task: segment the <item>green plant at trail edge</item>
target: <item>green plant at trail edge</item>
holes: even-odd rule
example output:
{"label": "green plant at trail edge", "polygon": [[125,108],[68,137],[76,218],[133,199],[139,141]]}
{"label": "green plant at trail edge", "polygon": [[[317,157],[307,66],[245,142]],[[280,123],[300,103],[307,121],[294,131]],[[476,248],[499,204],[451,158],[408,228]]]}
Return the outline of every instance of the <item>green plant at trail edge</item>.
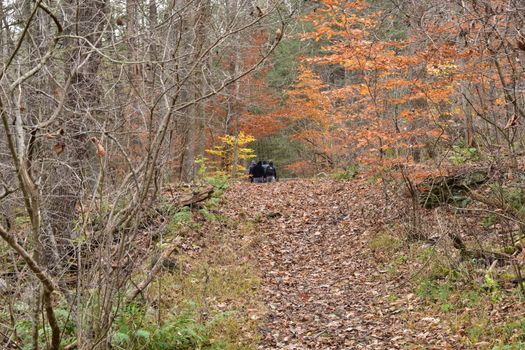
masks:
{"label": "green plant at trail edge", "polygon": [[341,181],[345,181],[350,180],[355,178],[359,171],[359,169],[358,165],[350,165],[345,168],[341,171],[337,172],[332,175],[334,179]]}
{"label": "green plant at trail edge", "polygon": [[444,301],[448,300],[452,292],[452,287],[449,282],[441,283],[435,281],[425,280],[418,286],[416,291],[418,296],[424,299],[435,301]]}
{"label": "green plant at trail edge", "polygon": [[368,245],[371,250],[375,252],[393,253],[399,249],[402,245],[402,241],[399,238],[386,233],[383,233],[369,241]]}
{"label": "green plant at trail edge", "polygon": [[480,225],[485,228],[489,228],[493,226],[497,221],[497,216],[493,214],[490,214],[490,215],[483,217],[480,222]]}
{"label": "green plant at trail edge", "polygon": [[131,305],[123,311],[117,320],[115,329],[111,338],[112,346],[116,349],[133,350],[137,349],[158,350],[169,350],[173,349],[186,350],[200,349],[205,350],[236,349],[236,346],[223,339],[214,337],[213,332],[234,315],[228,312],[222,312],[207,320],[200,321],[197,315],[195,304],[189,303],[183,310],[177,313],[173,313],[159,326],[152,316],[146,314],[144,307],[137,305]]}
{"label": "green plant at trail edge", "polygon": [[192,216],[192,215],[191,211],[189,207],[184,207],[179,210],[179,211],[174,214],[173,214],[172,218],[170,222],[170,226],[172,225],[176,226],[180,224],[186,224],[190,222],[191,222]]}
{"label": "green plant at trail edge", "polygon": [[452,154],[449,156],[449,160],[453,163],[457,165],[462,164],[470,160],[479,160],[479,155],[477,149],[472,147],[465,147],[461,145],[452,145]]}

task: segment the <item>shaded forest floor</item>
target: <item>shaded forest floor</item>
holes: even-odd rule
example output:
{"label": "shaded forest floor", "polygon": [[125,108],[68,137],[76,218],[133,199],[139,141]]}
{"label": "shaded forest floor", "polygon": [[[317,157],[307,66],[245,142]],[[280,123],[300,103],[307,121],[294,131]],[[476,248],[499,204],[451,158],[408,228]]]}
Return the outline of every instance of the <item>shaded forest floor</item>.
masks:
{"label": "shaded forest floor", "polygon": [[[446,230],[463,230],[471,232],[482,218],[462,213],[455,217],[445,210],[428,210],[420,213],[427,234],[434,235],[430,241],[414,241],[407,238],[409,200],[400,193],[390,193],[363,180],[344,182],[326,179],[305,179],[266,184],[232,183],[219,202],[203,216],[201,212],[194,212],[182,254],[178,258],[181,268],[172,285],[181,286],[177,293],[185,299],[197,300],[198,311],[204,320],[225,311],[230,317],[214,325],[215,339],[227,340],[229,349],[483,349],[501,350],[525,349],[525,318],[523,314],[523,299],[517,286],[503,280],[512,276],[504,267],[498,268],[499,273],[489,273],[487,265],[462,259],[447,239]],[[171,306],[180,302],[177,297],[170,301]],[[458,217],[466,222],[457,225]],[[486,234],[494,236],[492,231],[486,229]],[[461,232],[468,242],[467,232]]]}

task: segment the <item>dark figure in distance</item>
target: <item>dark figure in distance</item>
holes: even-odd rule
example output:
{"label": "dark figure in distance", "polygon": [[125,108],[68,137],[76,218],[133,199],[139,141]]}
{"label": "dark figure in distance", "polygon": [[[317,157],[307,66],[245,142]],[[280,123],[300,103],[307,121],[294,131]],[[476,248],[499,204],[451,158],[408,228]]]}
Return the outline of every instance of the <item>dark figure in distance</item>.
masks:
{"label": "dark figure in distance", "polygon": [[266,172],[266,168],[267,169],[269,165],[267,161],[265,160],[262,161],[262,166]]}
{"label": "dark figure in distance", "polygon": [[277,175],[276,170],[272,161],[271,160],[268,164],[268,166],[265,170],[265,182],[275,182],[277,179]]}
{"label": "dark figure in distance", "polygon": [[256,163],[253,159],[250,164],[247,172],[248,172],[250,182],[253,182],[253,171],[256,165]]}
{"label": "dark figure in distance", "polygon": [[252,174],[254,183],[263,183],[264,181],[265,174],[265,170],[263,166],[261,161],[259,161],[255,166],[253,169],[253,173]]}

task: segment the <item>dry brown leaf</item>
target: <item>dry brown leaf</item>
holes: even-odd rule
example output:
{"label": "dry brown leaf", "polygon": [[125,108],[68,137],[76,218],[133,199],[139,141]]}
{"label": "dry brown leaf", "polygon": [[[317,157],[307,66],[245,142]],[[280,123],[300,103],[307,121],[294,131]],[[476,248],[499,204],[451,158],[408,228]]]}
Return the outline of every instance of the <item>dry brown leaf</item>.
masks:
{"label": "dry brown leaf", "polygon": [[92,137],[91,140],[95,145],[97,149],[96,151],[96,155],[100,158],[106,156],[106,151],[102,144],[96,137]]}
{"label": "dry brown leaf", "polygon": [[60,143],[56,143],[53,147],[53,150],[56,155],[60,155],[65,149],[65,143],[61,142],[58,142]]}

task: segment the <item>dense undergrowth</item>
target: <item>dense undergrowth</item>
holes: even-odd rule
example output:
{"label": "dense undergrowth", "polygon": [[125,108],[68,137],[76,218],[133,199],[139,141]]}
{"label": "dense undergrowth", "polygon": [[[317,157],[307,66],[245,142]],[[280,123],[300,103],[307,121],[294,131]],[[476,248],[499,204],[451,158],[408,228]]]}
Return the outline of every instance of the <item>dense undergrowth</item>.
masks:
{"label": "dense undergrowth", "polygon": [[[443,328],[465,348],[501,350],[506,349],[525,349],[525,317],[522,312],[525,299],[522,288],[516,283],[517,279],[515,271],[507,262],[488,262],[484,259],[463,257],[446,236],[441,236],[434,241],[419,242],[406,232],[406,223],[397,222],[382,228],[368,243],[374,257],[381,265],[385,280],[400,279],[406,281],[406,288],[388,295],[389,304],[399,310],[408,327],[416,327],[416,322],[426,322],[430,333],[434,330]],[[428,218],[433,213],[427,212],[428,221],[422,225],[427,231],[435,234],[440,228],[432,218]],[[501,250],[495,242],[485,237],[484,249]],[[486,228],[487,216],[480,215],[477,219],[477,226]],[[473,248],[477,241],[469,237],[468,246]],[[441,220],[453,220],[454,212],[448,218],[441,213]],[[494,226],[490,234],[495,234]]]}
{"label": "dense undergrowth", "polygon": [[[221,177],[207,178],[215,189],[213,196],[200,208],[191,209],[187,207],[172,211],[166,232],[159,238],[158,245],[162,246],[175,240],[183,234],[186,238],[176,257],[166,265],[138,302],[124,309],[116,321],[112,338],[113,347],[119,349],[255,349],[258,342],[257,320],[261,307],[256,296],[259,280],[253,266],[246,258],[250,242],[257,237],[248,222],[240,225],[217,213],[216,208],[220,203],[224,191],[228,186],[228,179]],[[238,237],[247,237],[243,242]]]}
{"label": "dense undergrowth", "polygon": [[[475,160],[471,149],[462,153],[460,148],[454,148],[450,158],[452,165],[447,176],[431,176],[413,184],[413,192],[395,175],[396,171],[381,175],[377,178],[361,176],[356,180],[358,168],[350,167],[332,175],[335,180],[367,182],[367,191],[380,192],[380,182],[386,195],[381,203],[384,221],[376,224],[368,241],[368,248],[379,266],[383,282],[400,281],[386,298],[388,304],[398,312],[408,328],[420,329],[422,321],[429,330],[420,337],[432,337],[432,332],[439,330],[448,334],[461,348],[501,350],[525,349],[525,317],[522,310],[525,305],[524,264],[525,260],[523,214],[525,206],[525,195],[521,183],[525,177],[524,173],[495,164],[484,164],[477,152]],[[433,203],[428,206],[429,192],[432,196]],[[434,189],[428,192],[428,183]]]}
{"label": "dense undergrowth", "polygon": [[[175,206],[168,196],[158,205],[164,219],[157,221],[165,224],[151,228],[151,242],[138,242],[147,254],[138,262],[140,266],[131,277],[131,281],[140,281],[144,279],[161,253],[173,244],[179,245],[174,253],[166,260],[150,285],[130,303],[125,302],[125,291],[118,297],[111,328],[108,334],[107,346],[116,349],[149,349],[153,350],[176,349],[255,349],[259,337],[257,329],[258,315],[262,308],[256,295],[259,282],[257,274],[247,256],[251,242],[257,238],[249,222],[237,223],[219,214],[217,210],[224,192],[228,186],[228,179],[221,177],[206,178],[206,184],[214,187],[213,195],[204,204],[194,208]],[[76,344],[77,325],[74,321],[72,311],[63,297],[56,299],[55,311],[62,331],[62,345],[71,348]],[[22,318],[13,325],[15,331],[12,344],[19,344],[20,349],[32,349],[32,324],[30,320]],[[13,314],[29,313],[30,306],[23,297],[17,301],[5,295],[10,304],[1,306],[0,324],[9,325]],[[42,342],[38,345],[45,347],[44,341],[49,340],[50,328],[38,328]],[[9,264],[9,251],[4,243],[0,243],[1,260]],[[23,225],[23,218],[17,220]]]}

